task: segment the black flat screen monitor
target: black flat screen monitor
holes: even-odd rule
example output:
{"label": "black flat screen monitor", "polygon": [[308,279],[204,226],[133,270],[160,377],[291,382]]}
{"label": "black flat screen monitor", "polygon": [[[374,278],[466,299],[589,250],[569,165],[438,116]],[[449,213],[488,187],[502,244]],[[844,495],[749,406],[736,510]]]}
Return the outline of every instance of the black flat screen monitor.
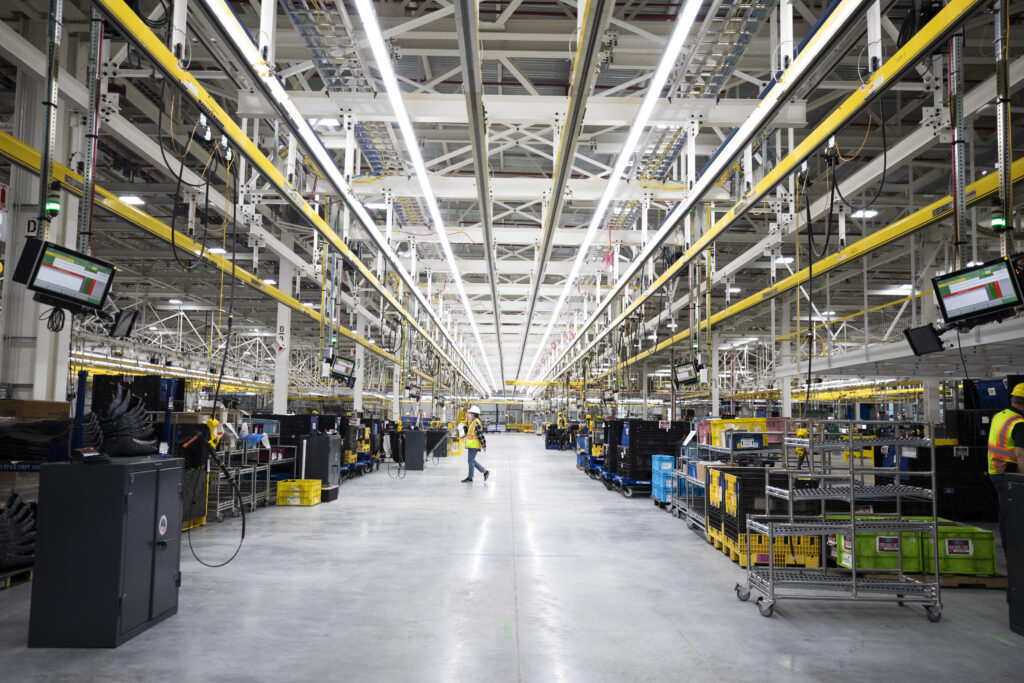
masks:
{"label": "black flat screen monitor", "polygon": [[138,316],[138,311],[133,309],[125,309],[118,312],[111,327],[110,334],[111,338],[127,338],[131,336]]}
{"label": "black flat screen monitor", "polygon": [[943,344],[937,332],[931,324],[904,330],[905,337],[913,352],[916,356],[920,356],[930,353],[938,352],[943,350]]}
{"label": "black flat screen monitor", "polygon": [[354,368],[354,360],[339,356],[335,356],[332,360],[330,369],[331,375],[337,379],[346,380],[353,374]]}
{"label": "black flat screen monitor", "polygon": [[409,385],[408,390],[409,398],[415,400],[419,400],[421,394],[420,387],[416,385]]}
{"label": "black flat screen monitor", "polygon": [[98,310],[103,307],[117,269],[114,265],[49,242],[44,242],[27,285],[29,289],[39,293],[46,302],[55,304],[66,303],[69,307]]}
{"label": "black flat screen monitor", "polygon": [[932,278],[933,286],[941,311],[946,322],[951,323],[982,317],[1010,310],[1022,303],[1020,286],[1011,263],[1005,259],[999,259]]}
{"label": "black flat screen monitor", "polygon": [[613,390],[604,390],[602,393],[602,403],[610,403],[614,402],[615,398]]}
{"label": "black flat screen monitor", "polygon": [[346,386],[349,388],[354,388],[354,387],[356,383],[356,377],[354,374],[347,377]]}
{"label": "black flat screen monitor", "polygon": [[673,380],[677,387],[694,384],[700,381],[698,369],[693,361],[689,362],[678,364],[673,367]]}

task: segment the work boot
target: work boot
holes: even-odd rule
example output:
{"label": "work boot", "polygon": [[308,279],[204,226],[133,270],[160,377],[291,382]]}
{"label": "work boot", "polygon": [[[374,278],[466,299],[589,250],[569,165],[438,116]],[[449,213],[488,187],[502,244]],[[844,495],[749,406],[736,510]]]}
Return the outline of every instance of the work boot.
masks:
{"label": "work boot", "polygon": [[473,482],[473,478],[467,477],[460,482],[463,483],[471,483]]}

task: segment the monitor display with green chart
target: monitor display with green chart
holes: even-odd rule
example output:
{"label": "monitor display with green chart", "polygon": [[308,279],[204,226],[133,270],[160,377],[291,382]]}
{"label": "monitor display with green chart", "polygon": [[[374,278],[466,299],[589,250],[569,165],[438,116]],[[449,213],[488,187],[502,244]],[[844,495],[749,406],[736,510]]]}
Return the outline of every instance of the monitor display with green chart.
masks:
{"label": "monitor display with green chart", "polygon": [[1020,287],[1010,263],[1002,258],[990,262],[933,278],[933,284],[942,313],[947,322],[956,322],[989,315],[1011,309],[1021,304]]}
{"label": "monitor display with green chart", "polygon": [[64,302],[82,307],[97,309],[102,308],[116,272],[115,266],[80,253],[51,243],[45,243],[42,253],[28,284],[28,288],[43,295],[46,300],[57,303]]}

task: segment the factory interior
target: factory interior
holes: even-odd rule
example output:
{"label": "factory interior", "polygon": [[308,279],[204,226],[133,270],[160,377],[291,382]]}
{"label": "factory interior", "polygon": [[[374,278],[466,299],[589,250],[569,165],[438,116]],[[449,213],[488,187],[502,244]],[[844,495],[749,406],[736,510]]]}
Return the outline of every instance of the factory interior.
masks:
{"label": "factory interior", "polygon": [[6,0],[0,4],[0,679],[15,681],[625,681],[1020,680],[1024,666],[1024,417],[1024,84],[1024,3],[1007,0]]}

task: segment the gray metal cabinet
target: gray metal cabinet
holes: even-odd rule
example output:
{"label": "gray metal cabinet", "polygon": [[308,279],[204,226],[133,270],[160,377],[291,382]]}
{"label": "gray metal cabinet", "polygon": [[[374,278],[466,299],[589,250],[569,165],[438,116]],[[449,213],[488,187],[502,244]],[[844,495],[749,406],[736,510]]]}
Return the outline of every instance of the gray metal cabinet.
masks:
{"label": "gray metal cabinet", "polygon": [[29,647],[115,647],[177,612],[180,571],[181,520],[183,460],[177,459],[126,458],[98,464],[56,463],[41,466],[36,556],[30,614]]}

